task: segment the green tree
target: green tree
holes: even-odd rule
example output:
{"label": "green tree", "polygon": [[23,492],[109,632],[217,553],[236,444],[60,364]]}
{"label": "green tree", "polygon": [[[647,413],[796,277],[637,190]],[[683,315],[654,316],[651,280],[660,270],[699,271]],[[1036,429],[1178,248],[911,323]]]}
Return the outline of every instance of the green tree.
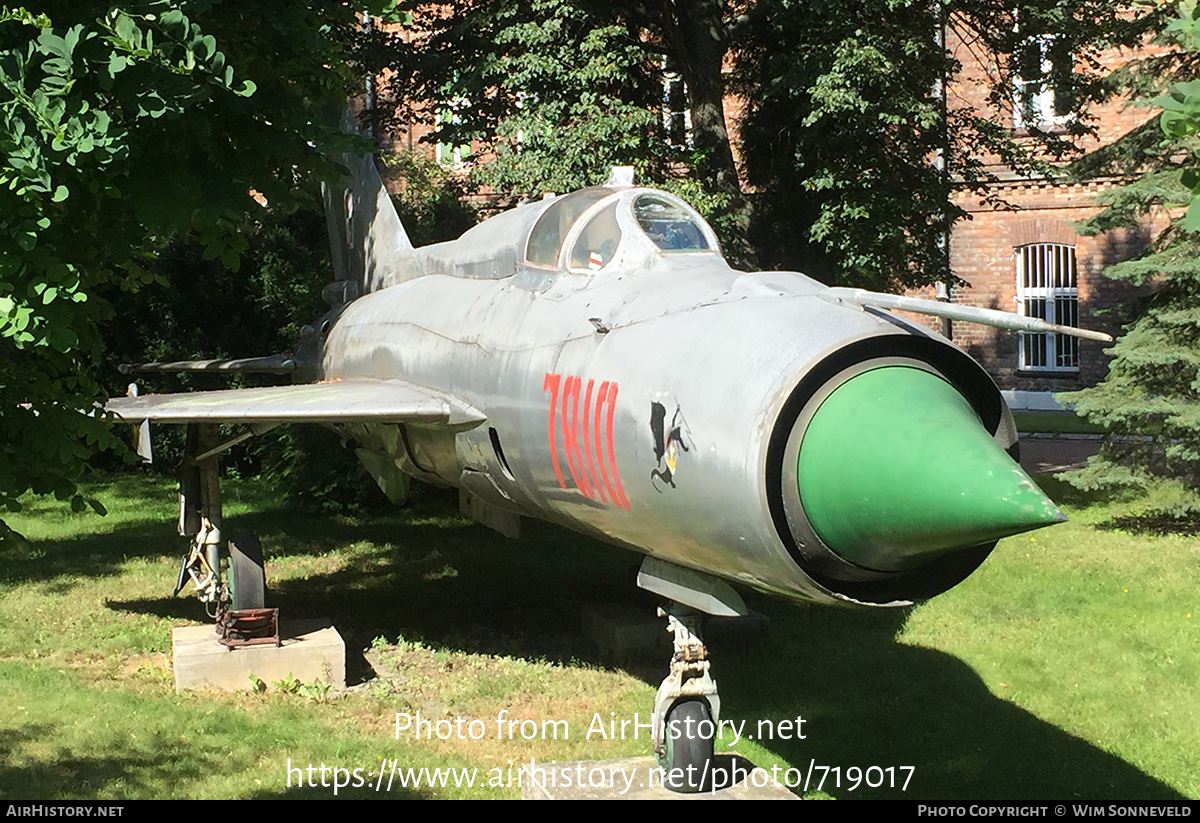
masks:
{"label": "green tree", "polygon": [[1154,476],[1167,476],[1183,482],[1192,495],[1179,509],[1200,509],[1200,321],[1200,81],[1195,80],[1200,63],[1200,11],[1195,0],[1186,0],[1163,33],[1181,49],[1133,65],[1120,79],[1130,87],[1145,92],[1166,91],[1150,102],[1164,109],[1156,124],[1090,160],[1085,169],[1140,170],[1140,178],[1109,197],[1106,209],[1087,227],[1092,232],[1137,225],[1138,218],[1155,211],[1188,208],[1138,258],[1105,269],[1104,276],[1152,287],[1152,295],[1137,306],[1135,318],[1111,351],[1114,357],[1104,382],[1092,388],[1059,396],[1074,406],[1077,413],[1107,429],[1101,451],[1083,470],[1065,475],[1073,484],[1086,489],[1141,488]]}
{"label": "green tree", "polygon": [[381,99],[400,116],[435,122],[440,143],[463,144],[482,139],[485,153],[496,155],[478,167],[479,181],[517,195],[538,195],[544,190],[564,191],[598,182],[599,169],[615,163],[630,163],[659,180],[678,156],[671,152],[661,122],[661,67],[654,66],[656,55],[625,27],[584,5],[558,0],[536,0],[530,3],[495,0],[447,4],[449,14],[423,18],[414,13],[413,42],[396,41],[392,69],[397,72]]}
{"label": "green tree", "polygon": [[[1160,22],[1156,10],[1090,0],[1023,0],[997,3],[972,0],[860,0],[848,3],[819,1],[756,4],[737,40],[734,73],[747,106],[741,133],[746,177],[756,194],[754,242],[763,265],[798,269],[823,280],[890,289],[954,280],[946,253],[945,234],[966,214],[953,203],[956,191],[986,195],[996,162],[1024,175],[1053,177],[1053,162],[1074,152],[1074,141],[1094,128],[1086,108],[1112,93],[1098,59],[1101,49],[1135,45]],[[1027,66],[1030,43],[1052,43],[1057,57],[1049,80],[1065,104],[1081,114],[1056,129],[1015,136],[1007,124],[1018,74],[1027,79],[1040,76],[1042,65]],[[954,56],[959,50],[994,65],[987,90],[988,106],[976,108],[943,91],[956,83],[963,67]]]}
{"label": "green tree", "polygon": [[97,325],[112,313],[100,292],[109,285],[132,291],[157,279],[147,264],[170,238],[187,235],[201,244],[205,255],[236,270],[247,234],[263,211],[251,192],[266,198],[272,209],[286,212],[306,203],[304,181],[334,172],[321,150],[345,148],[347,138],[322,124],[329,99],[342,97],[350,79],[345,57],[359,27],[353,9],[338,2],[161,0],[114,5],[96,0],[49,0],[24,7],[0,6],[0,379],[0,510],[19,508],[18,497],[27,491],[55,495],[79,510],[86,505],[73,482],[94,450],[118,448],[118,442],[98,411],[107,395],[92,374],[102,348]]}
{"label": "green tree", "polygon": [[[705,0],[676,14],[649,3],[646,10],[633,3],[493,0],[461,1],[441,5],[442,14],[422,16],[420,3],[401,3],[412,12],[413,28],[389,44],[387,32],[378,32],[380,53],[390,50],[392,78],[381,90],[377,112],[381,129],[413,117],[437,125],[433,139],[449,145],[480,144],[471,175],[477,183],[514,196],[539,196],[545,191],[566,191],[603,182],[613,165],[634,166],[640,180],[684,193],[713,221],[727,250],[737,257],[746,253],[744,204],[723,119],[720,57],[727,47],[716,48],[708,65],[682,59],[672,44],[691,40],[669,36],[701,13],[724,10],[724,3]],[[687,77],[688,98],[681,83],[670,89],[666,76]],[[706,85],[695,79],[702,71],[712,78]],[[692,126],[690,139],[684,132],[685,113]],[[693,91],[701,87],[709,92],[703,99]]]}
{"label": "green tree", "polygon": [[[395,47],[393,91],[402,101],[381,97],[381,109],[398,102],[407,114],[415,101],[440,101],[435,139],[461,145],[474,137],[496,161],[481,164],[476,174],[486,184],[528,195],[600,182],[614,163],[636,166],[646,180],[692,197],[715,225],[729,254],[739,263],[800,269],[821,279],[884,288],[951,280],[943,240],[948,227],[965,215],[951,203],[955,187],[983,191],[989,177],[982,158],[991,156],[1018,170],[1050,174],[1048,160],[1064,155],[1090,126],[1085,116],[1071,121],[1065,134],[1036,132],[1017,141],[999,115],[1011,106],[1014,74],[1034,35],[1050,38],[1058,50],[1075,58],[1068,66],[1070,96],[1080,107],[1109,93],[1095,58],[1102,47],[1133,44],[1158,21],[1155,10],[1097,0],[980,0],[733,3],[726,0],[568,3],[563,0],[460,0],[439,6],[445,13],[424,21]],[[940,90],[961,68],[944,44],[948,30],[1003,67],[991,89],[993,107],[979,111],[944,105]],[[744,103],[737,149],[726,130],[726,102],[732,92]],[[686,110],[691,139],[677,139],[671,126],[675,110]],[[687,96],[674,100],[674,76],[683,79]]]}
{"label": "green tree", "polygon": [[979,153],[979,133],[971,129],[978,114],[957,109],[950,121],[939,92],[956,66],[939,39],[948,22],[939,4],[886,0],[851,3],[785,3],[762,10],[738,47],[737,75],[748,103],[742,129],[747,181],[759,191],[753,239],[764,265],[800,270],[824,281],[883,288],[951,280],[944,248],[945,232],[965,214],[951,203],[951,176],[964,179]]}

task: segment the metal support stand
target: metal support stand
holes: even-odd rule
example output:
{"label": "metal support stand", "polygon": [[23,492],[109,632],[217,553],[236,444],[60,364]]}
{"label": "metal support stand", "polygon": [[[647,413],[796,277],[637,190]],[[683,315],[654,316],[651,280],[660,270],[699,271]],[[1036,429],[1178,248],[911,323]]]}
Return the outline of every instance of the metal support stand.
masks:
{"label": "metal support stand", "polygon": [[279,629],[279,610],[275,608],[263,608],[261,609],[230,610],[222,609],[219,613],[215,629],[220,643],[231,650],[245,646],[266,645],[280,646]]}

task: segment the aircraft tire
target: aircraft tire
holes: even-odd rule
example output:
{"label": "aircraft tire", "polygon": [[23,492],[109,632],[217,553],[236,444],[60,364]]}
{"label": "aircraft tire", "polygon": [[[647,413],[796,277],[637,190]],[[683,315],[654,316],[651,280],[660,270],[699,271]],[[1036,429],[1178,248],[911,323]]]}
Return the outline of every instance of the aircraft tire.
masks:
{"label": "aircraft tire", "polygon": [[[680,793],[694,793],[702,791],[711,781],[712,760],[714,750],[713,727],[710,710],[706,702],[700,699],[690,699],[677,701],[668,712],[665,732],[665,753],[660,764],[665,772],[664,786]],[[700,734],[700,724],[706,720],[707,735]]]}
{"label": "aircraft tire", "polygon": [[243,534],[229,540],[231,597],[233,610],[258,609],[263,608],[265,603],[265,575],[263,555],[260,541],[255,535]]}

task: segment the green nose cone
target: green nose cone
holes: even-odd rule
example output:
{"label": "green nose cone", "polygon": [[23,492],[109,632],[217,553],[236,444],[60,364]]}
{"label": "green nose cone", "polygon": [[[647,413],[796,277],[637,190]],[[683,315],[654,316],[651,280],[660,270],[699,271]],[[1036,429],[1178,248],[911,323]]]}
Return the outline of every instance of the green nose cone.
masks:
{"label": "green nose cone", "polygon": [[941,553],[985,543],[1067,519],[1022,469],[993,441],[964,397],[946,381],[930,373],[906,366],[886,366],[855,376],[834,390],[818,409],[805,432],[798,458],[798,480],[803,508],[814,530],[835,553],[855,565],[885,571],[898,571],[919,566]]}

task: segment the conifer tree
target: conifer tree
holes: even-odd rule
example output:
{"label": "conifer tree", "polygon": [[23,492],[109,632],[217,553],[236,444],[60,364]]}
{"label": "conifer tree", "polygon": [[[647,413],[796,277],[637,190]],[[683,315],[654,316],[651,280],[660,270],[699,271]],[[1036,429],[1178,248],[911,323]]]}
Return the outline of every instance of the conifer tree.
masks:
{"label": "conifer tree", "polygon": [[1180,16],[1166,27],[1163,35],[1178,44],[1181,50],[1133,64],[1120,79],[1141,92],[1166,91],[1151,102],[1164,110],[1158,121],[1088,162],[1086,172],[1141,165],[1142,176],[1110,197],[1106,209],[1085,228],[1092,232],[1135,226],[1138,218],[1157,210],[1188,207],[1139,257],[1105,269],[1104,276],[1152,287],[1153,293],[1137,307],[1136,318],[1111,350],[1114,357],[1105,380],[1093,388],[1058,396],[1085,418],[1106,428],[1106,436],[1100,453],[1082,470],[1064,476],[1076,486],[1087,489],[1142,488],[1151,476],[1166,476],[1183,482],[1191,496],[1179,507],[1196,509],[1200,484],[1200,81],[1192,79],[1200,62],[1200,8],[1194,0],[1180,4]]}

